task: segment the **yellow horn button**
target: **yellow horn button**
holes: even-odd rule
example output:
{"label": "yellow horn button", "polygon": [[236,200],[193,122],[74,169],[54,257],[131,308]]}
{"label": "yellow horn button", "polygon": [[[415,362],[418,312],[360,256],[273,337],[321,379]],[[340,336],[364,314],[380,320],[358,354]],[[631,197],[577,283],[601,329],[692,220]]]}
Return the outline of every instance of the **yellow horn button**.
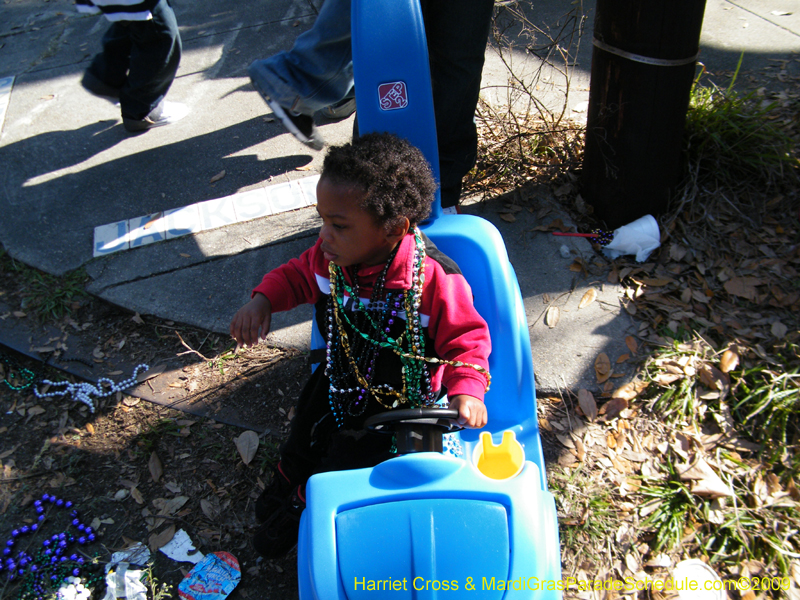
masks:
{"label": "yellow horn button", "polygon": [[481,432],[480,443],[476,448],[476,458],[475,463],[478,470],[487,477],[498,480],[510,479],[518,474],[522,469],[525,459],[524,451],[521,445],[517,440],[513,431],[504,431],[501,444],[494,446],[490,432]]}

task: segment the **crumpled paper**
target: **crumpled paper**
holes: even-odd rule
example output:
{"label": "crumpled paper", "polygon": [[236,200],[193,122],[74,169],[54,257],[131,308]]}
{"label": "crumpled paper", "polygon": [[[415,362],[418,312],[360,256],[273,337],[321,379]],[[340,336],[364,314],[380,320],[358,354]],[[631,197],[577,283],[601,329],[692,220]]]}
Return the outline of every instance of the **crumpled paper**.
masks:
{"label": "crumpled paper", "polygon": [[111,555],[111,560],[106,566],[106,573],[119,563],[126,563],[141,566],[145,566],[150,559],[151,554],[149,548],[140,542],[132,546],[121,551],[116,552]]}
{"label": "crumpled paper", "polygon": [[141,580],[144,571],[137,569],[129,569],[129,563],[118,563],[115,568],[106,573],[106,593],[103,600],[115,600],[123,598],[129,600],[147,600],[147,589]]}
{"label": "crumpled paper", "polygon": [[615,230],[612,241],[603,248],[604,254],[612,259],[616,258],[622,255],[636,255],[636,262],[644,262],[649,256],[651,252],[660,246],[660,233],[658,223],[652,215],[646,215],[634,221]]}
{"label": "crumpled paper", "polygon": [[203,553],[197,550],[187,533],[183,529],[179,529],[175,534],[171,541],[159,549],[160,551],[172,559],[179,562],[190,562],[196,564],[201,561],[204,557]]}

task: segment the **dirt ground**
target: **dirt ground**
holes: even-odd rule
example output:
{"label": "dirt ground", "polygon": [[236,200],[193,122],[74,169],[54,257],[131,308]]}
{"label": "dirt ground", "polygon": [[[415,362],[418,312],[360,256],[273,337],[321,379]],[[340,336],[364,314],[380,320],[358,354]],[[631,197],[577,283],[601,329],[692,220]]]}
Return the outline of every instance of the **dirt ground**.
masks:
{"label": "dirt ground", "polygon": [[[292,403],[309,368],[305,356],[268,349],[249,351],[243,357],[221,361],[204,361],[184,346],[205,338],[203,349],[211,357],[224,353],[229,341],[171,324],[135,318],[125,311],[89,299],[70,318],[93,325],[80,334],[96,342],[126,340],[123,351],[127,359],[154,364],[166,359],[183,365],[176,383],[205,403],[197,412],[211,414],[221,406],[236,413],[239,420],[259,425],[259,446],[252,461],[245,464],[235,441],[246,429],[194,414],[117,392],[98,401],[94,411],[67,396],[38,398],[29,388],[18,392],[0,384],[0,534],[4,545],[14,529],[37,522],[34,502],[46,493],[72,502],[83,524],[96,524],[96,540],[77,549],[103,564],[116,552],[136,542],[154,546],[170,538],[173,531],[183,529],[203,554],[225,550],[238,558],[243,580],[229,598],[296,598],[296,552],[280,561],[263,561],[254,551],[249,540],[256,524],[253,509],[254,500],[268,480],[278,445],[287,430]],[[78,381],[74,376],[0,347],[6,379],[14,372],[19,383],[25,380],[27,368],[38,379]],[[158,550],[153,553],[153,578],[174,588],[166,597],[177,597],[177,587],[193,564],[174,561]],[[51,509],[40,531],[20,537],[13,556],[23,543],[38,549],[45,537],[71,529],[65,511],[44,503]],[[0,598],[24,597],[26,579],[9,582],[0,576]],[[128,370],[110,378],[117,382],[132,375]],[[59,388],[38,385],[45,394]]]}

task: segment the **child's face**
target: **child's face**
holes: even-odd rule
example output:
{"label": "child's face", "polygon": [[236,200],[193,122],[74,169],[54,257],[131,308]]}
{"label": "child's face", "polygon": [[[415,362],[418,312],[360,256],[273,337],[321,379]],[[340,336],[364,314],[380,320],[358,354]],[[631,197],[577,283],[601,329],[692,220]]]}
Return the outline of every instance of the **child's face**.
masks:
{"label": "child's face", "polygon": [[323,176],[317,186],[317,210],[323,221],[319,236],[322,240],[321,248],[326,259],[341,267],[347,267],[359,264],[376,265],[386,261],[394,248],[407,231],[408,227],[397,226],[387,231],[370,213],[359,206],[365,192],[350,185],[333,183]]}

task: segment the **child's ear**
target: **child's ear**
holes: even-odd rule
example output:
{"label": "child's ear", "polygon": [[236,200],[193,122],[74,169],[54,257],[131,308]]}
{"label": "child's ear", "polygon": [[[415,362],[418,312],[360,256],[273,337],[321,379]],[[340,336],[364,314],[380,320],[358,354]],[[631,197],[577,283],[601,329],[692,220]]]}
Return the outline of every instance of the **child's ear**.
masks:
{"label": "child's ear", "polygon": [[402,217],[402,221],[399,222],[395,225],[390,228],[387,234],[387,236],[392,243],[399,242],[408,232],[410,228],[410,222],[407,217]]}

